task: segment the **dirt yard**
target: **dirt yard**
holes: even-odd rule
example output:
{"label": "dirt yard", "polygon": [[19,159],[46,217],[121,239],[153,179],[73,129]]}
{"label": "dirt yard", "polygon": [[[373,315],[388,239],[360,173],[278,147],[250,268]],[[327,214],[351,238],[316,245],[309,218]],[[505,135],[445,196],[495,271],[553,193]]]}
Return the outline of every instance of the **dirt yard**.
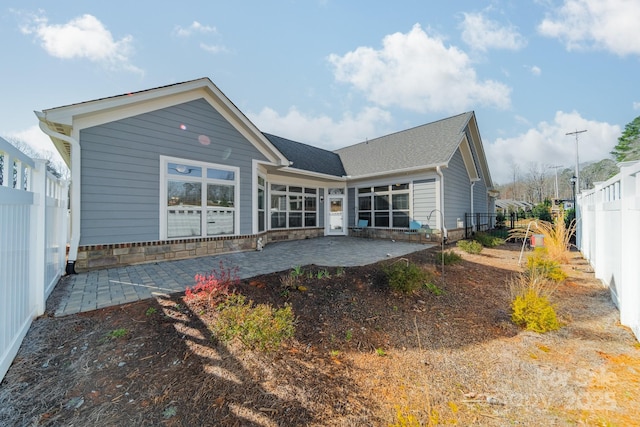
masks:
{"label": "dirt yard", "polygon": [[[640,347],[629,330],[621,326],[608,293],[593,276],[588,265],[576,252],[565,270],[570,276],[553,297],[563,328],[543,335],[522,330],[511,323],[507,281],[518,269],[519,246],[511,244],[472,255],[460,252],[463,262],[444,267],[444,277],[431,249],[406,257],[434,271],[441,296],[425,289],[407,296],[390,292],[381,267],[392,260],[364,267],[329,270],[331,278],[305,279],[303,290],[284,291],[280,278],[286,271],[242,281],[236,290],[256,302],[268,302],[277,307],[290,303],[297,318],[295,337],[276,355],[247,351],[237,343],[224,344],[213,338],[208,326],[212,313],[178,295],[159,296],[155,299],[61,318],[52,318],[58,293],[65,286],[64,279],[49,300],[48,314],[35,321],[0,389],[0,426],[206,426],[387,426],[416,419],[423,425],[503,426],[508,425],[627,426],[640,425]],[[315,272],[321,267],[305,265],[304,272]]]}

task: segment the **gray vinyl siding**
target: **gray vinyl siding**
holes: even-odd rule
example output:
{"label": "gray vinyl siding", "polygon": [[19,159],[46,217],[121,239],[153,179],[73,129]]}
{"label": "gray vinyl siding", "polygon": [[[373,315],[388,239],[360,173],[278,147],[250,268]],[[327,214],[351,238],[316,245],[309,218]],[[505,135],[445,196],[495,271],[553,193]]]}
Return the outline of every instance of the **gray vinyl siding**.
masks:
{"label": "gray vinyl siding", "polygon": [[436,200],[436,179],[427,179],[425,180],[416,180],[413,184],[413,219],[420,222],[422,224],[428,224],[430,228],[435,228],[437,223],[437,218],[440,213],[433,213],[437,207]]}
{"label": "gray vinyl siding", "polygon": [[471,133],[467,127],[466,132],[467,138],[470,142],[469,146],[471,150],[474,163],[476,169],[479,173],[480,181],[477,181],[474,186],[474,213],[487,213],[491,212],[488,202],[488,193],[486,183],[484,180],[484,175],[480,166],[477,152],[471,138]]}
{"label": "gray vinyl siding", "polygon": [[474,186],[474,213],[489,213],[488,200],[488,192],[485,183],[482,179],[476,182]]}
{"label": "gray vinyl siding", "polygon": [[[266,160],[263,155],[230,124],[205,100],[196,100],[187,103],[82,130],[80,134],[81,154],[81,245],[108,244],[159,240],[160,181],[159,158],[163,155],[224,165],[239,167],[240,198],[237,204],[240,216],[240,230],[236,230],[236,234],[250,234],[252,229],[252,159]],[[211,140],[210,145],[202,145],[197,138],[203,134]]]}
{"label": "gray vinyl siding", "polygon": [[447,229],[453,229],[457,228],[457,219],[464,221],[465,213],[470,212],[471,197],[469,176],[466,170],[460,149],[457,149],[451,160],[447,168],[443,169],[444,183],[444,208],[445,224]]}

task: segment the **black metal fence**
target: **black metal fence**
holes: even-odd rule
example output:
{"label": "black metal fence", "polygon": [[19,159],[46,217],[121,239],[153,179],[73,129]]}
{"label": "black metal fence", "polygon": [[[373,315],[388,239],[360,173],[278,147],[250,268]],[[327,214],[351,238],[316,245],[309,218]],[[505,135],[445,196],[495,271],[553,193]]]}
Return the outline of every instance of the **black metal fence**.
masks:
{"label": "black metal fence", "polygon": [[503,237],[507,235],[510,230],[515,228],[519,219],[525,218],[524,212],[521,216],[514,212],[506,215],[499,213],[475,213],[471,214],[466,212],[464,225],[465,231],[465,239],[470,238],[475,232],[485,232]]}

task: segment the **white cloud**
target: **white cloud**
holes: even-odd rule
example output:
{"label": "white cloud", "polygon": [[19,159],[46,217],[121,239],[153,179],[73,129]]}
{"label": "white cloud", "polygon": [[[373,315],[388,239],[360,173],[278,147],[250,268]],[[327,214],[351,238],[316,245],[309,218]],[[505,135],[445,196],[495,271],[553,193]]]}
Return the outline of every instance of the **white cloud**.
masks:
{"label": "white cloud", "polygon": [[[210,34],[215,35],[219,34],[215,27],[204,25],[197,21],[195,21],[188,27],[184,28],[180,26],[175,26],[173,33],[179,37],[190,37],[196,34],[202,35],[206,35]],[[215,54],[228,52],[228,49],[223,45],[215,43],[213,44],[201,42],[199,45],[201,49],[209,53]]]}
{"label": "white cloud", "polygon": [[210,53],[216,54],[219,53],[224,53],[228,51],[226,47],[221,45],[209,45],[204,43],[200,43],[200,48]]}
{"label": "white cloud", "polygon": [[536,76],[540,76],[542,72],[541,68],[537,66],[534,65],[534,66],[529,67],[529,69],[532,75]]}
{"label": "white cloud", "polygon": [[325,115],[314,117],[306,115],[293,106],[287,114],[282,116],[271,108],[264,108],[259,114],[248,114],[249,118],[262,130],[266,132],[307,144],[331,150],[340,148],[372,138],[380,136],[383,131],[380,126],[391,121],[391,117],[389,113],[381,109],[373,107],[367,108],[355,116],[349,113],[344,114],[342,118],[337,122]]}
{"label": "white cloud", "polygon": [[551,123],[544,121],[522,134],[507,138],[500,138],[489,144],[484,144],[493,180],[502,184],[510,182],[512,178],[513,165],[518,165],[521,171],[526,171],[531,163],[537,163],[541,165],[561,165],[571,168],[575,167],[576,151],[575,136],[566,134],[578,130],[588,130],[584,133],[580,133],[578,146],[580,163],[611,158],[610,152],[616,144],[621,131],[620,126],[586,119],[576,112],[566,113],[559,110]]}
{"label": "white cloud", "polygon": [[640,102],[633,102],[633,109],[635,110],[639,110],[640,108]]}
{"label": "white cloud", "polygon": [[640,22],[640,3],[636,0],[565,0],[563,6],[555,10],[551,16],[547,16],[538,26],[538,31],[545,36],[558,38],[564,42],[568,50],[594,48],[607,50],[621,56],[630,55],[640,55],[640,37],[638,37],[638,22]]}
{"label": "white cloud", "polygon": [[499,23],[491,20],[487,18],[480,13],[464,13],[464,21],[460,24],[463,29],[462,36],[463,41],[473,49],[484,51],[491,49],[497,49],[518,50],[526,46],[526,40],[517,30],[514,26],[503,26]]}
{"label": "white cloud", "polygon": [[51,56],[63,59],[83,58],[106,66],[112,69],[123,69],[138,73],[143,71],[129,63],[133,50],[132,45],[133,37],[128,35],[119,40],[114,40],[113,36],[97,18],[88,13],[61,25],[49,24],[47,18],[43,16],[31,16],[28,23],[20,27],[23,34],[34,35],[39,39],[44,50]]}
{"label": "white cloud", "polygon": [[355,88],[365,94],[370,101],[384,107],[393,105],[409,110],[420,112],[439,112],[458,113],[482,104],[503,109],[510,106],[510,88],[503,84],[492,80],[480,81],[471,65],[471,61],[467,54],[456,47],[446,47],[440,37],[428,35],[417,23],[407,34],[397,33],[386,36],[383,40],[383,47],[379,50],[369,47],[360,47],[342,56],[335,54],[330,55],[328,59],[335,69],[334,75],[337,81],[351,84]]}
{"label": "white cloud", "polygon": [[204,33],[202,34],[211,33],[217,33],[216,27],[209,26],[203,25],[197,21],[195,21],[188,27],[184,28],[179,25],[175,27],[174,32],[177,36],[182,37],[188,37],[196,33]]}

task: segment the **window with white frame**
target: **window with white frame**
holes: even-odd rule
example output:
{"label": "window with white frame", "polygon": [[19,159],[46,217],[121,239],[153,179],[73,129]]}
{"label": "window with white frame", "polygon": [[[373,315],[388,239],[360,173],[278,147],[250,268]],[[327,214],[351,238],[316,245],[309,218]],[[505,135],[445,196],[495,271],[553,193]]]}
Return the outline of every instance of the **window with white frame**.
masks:
{"label": "window with white frame", "polygon": [[313,227],[317,226],[317,196],[318,192],[317,188],[311,188],[299,186],[276,184],[271,184],[270,189],[270,220],[272,229],[283,228],[290,228]]}
{"label": "window with white frame", "polygon": [[237,198],[239,169],[233,167],[166,157],[162,156],[161,161],[162,172],[161,177],[162,190],[165,213],[161,233],[168,238],[193,237],[200,237],[235,234],[235,227],[237,211],[236,202]]}
{"label": "window with white frame", "polygon": [[358,220],[367,220],[369,225],[373,227],[392,228],[408,228],[410,219],[410,192],[408,183],[397,184],[378,186],[364,187],[358,188]]}
{"label": "window with white frame", "polygon": [[258,231],[260,232],[265,231],[266,209],[266,195],[265,178],[261,176],[258,176],[258,198],[257,202],[258,214]]}

